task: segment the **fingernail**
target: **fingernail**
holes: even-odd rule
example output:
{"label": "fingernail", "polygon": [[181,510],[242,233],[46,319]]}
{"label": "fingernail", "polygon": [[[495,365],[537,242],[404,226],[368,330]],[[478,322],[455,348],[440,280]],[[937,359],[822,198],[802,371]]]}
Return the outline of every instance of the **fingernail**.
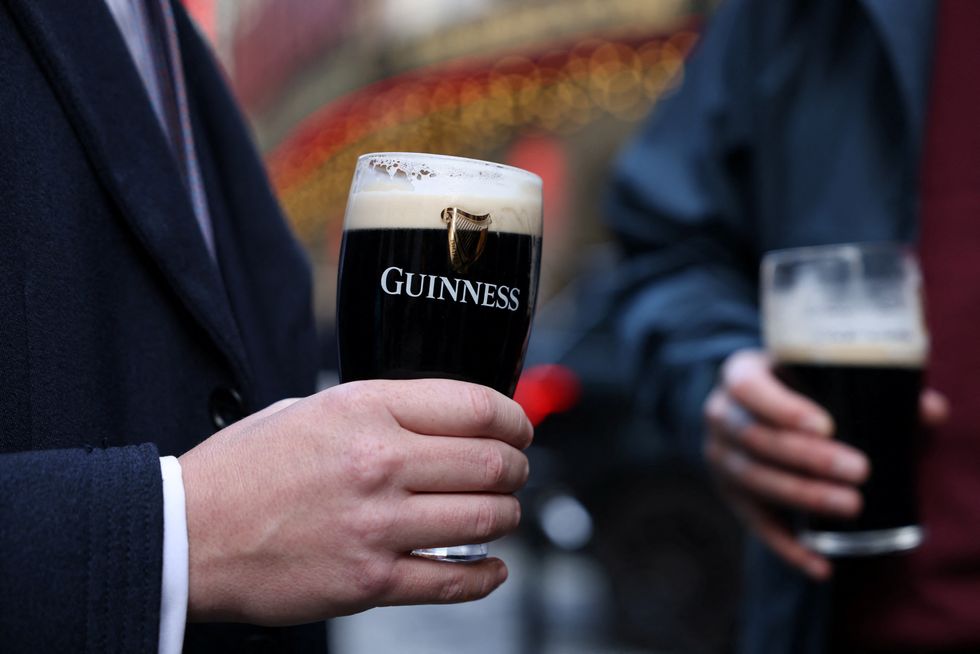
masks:
{"label": "fingernail", "polygon": [[853,492],[842,490],[832,490],[825,495],[824,504],[828,509],[837,513],[850,514],[856,510],[857,506]]}
{"label": "fingernail", "polygon": [[833,424],[831,420],[827,415],[820,413],[815,413],[808,415],[801,420],[799,426],[801,430],[820,435],[829,436],[833,430]]}
{"label": "fingernail", "polygon": [[837,455],[834,460],[832,468],[833,474],[838,477],[851,481],[863,481],[867,475],[868,469],[867,459],[863,455],[853,452],[846,452]]}

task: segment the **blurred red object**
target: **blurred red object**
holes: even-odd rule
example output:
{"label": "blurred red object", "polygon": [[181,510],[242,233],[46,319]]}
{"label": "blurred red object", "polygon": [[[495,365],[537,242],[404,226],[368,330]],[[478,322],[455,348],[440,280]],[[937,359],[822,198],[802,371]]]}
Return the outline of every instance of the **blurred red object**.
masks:
{"label": "blurred red object", "polygon": [[532,367],[524,371],[517,385],[514,398],[522,407],[532,424],[536,426],[549,416],[570,410],[577,404],[581,396],[581,382],[572,370],[558,364],[544,364]]}
{"label": "blurred red object", "polygon": [[530,171],[540,176],[543,182],[544,234],[553,235],[569,234],[568,218],[573,214],[568,210],[569,186],[569,155],[566,144],[556,136],[540,133],[521,135],[509,149],[506,159],[508,164]]}
{"label": "blurred red object", "polygon": [[185,7],[194,19],[197,24],[207,37],[213,46],[217,40],[217,4],[216,0],[183,0]]}

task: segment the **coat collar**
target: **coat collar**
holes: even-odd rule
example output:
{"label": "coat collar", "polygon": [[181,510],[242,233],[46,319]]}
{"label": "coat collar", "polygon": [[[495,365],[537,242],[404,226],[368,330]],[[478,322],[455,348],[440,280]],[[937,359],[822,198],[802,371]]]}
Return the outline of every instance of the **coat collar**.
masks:
{"label": "coat collar", "polygon": [[244,347],[217,267],[208,253],[172,151],[157,118],[123,40],[104,1],[64,2],[57,0],[5,0],[53,87],[91,162],[94,170],[117,204],[125,221],[193,317],[199,322],[245,382],[248,370]]}
{"label": "coat collar", "polygon": [[923,134],[934,41],[936,0],[861,0],[877,31],[887,52],[911,127],[918,143]]}

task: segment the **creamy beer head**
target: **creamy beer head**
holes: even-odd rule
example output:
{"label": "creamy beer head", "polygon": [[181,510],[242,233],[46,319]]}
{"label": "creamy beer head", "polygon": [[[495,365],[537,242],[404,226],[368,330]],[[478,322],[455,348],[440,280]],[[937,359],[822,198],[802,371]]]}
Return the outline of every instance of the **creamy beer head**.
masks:
{"label": "creamy beer head", "polygon": [[364,155],[359,159],[348,202],[338,282],[338,331],[341,381],[380,378],[445,377],[483,384],[512,395],[522,366],[536,296],[540,264],[542,218],[541,179],[526,171],[493,163],[434,155],[398,153]]}
{"label": "creamy beer head", "polygon": [[488,231],[524,234],[540,237],[542,229],[541,179],[530,172],[504,165],[456,157],[413,153],[376,153],[361,156],[352,182],[344,226],[346,230],[367,229],[448,229],[443,214],[446,209],[456,209],[470,216],[489,216]]}
{"label": "creamy beer head", "polygon": [[765,257],[762,268],[763,331],[767,349],[777,361],[864,366],[923,366],[928,352],[928,335],[925,327],[921,297],[921,276],[913,258],[889,244],[824,246],[773,252]]}

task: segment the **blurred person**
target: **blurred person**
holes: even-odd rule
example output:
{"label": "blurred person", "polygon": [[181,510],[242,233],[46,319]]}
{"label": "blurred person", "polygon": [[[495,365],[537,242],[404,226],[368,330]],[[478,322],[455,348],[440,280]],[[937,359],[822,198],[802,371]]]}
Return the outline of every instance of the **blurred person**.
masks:
{"label": "blurred person", "polygon": [[520,509],[512,493],[525,482],[531,427],[517,404],[488,388],[447,380],[377,381],[344,385],[313,395],[316,361],[308,266],[280,213],[259,159],[215,62],[178,2],[167,0],[0,0],[0,510],[0,648],[5,652],[325,651],[324,619],[381,605],[463,601],[483,597],[505,580],[507,568],[496,558],[468,566],[444,564],[408,555],[415,548],[494,539],[515,528]]}
{"label": "blurred person", "polygon": [[[639,366],[638,397],[689,454],[705,457],[721,488],[756,540],[748,547],[741,649],[747,652],[980,652],[980,403],[980,343],[973,332],[980,308],[980,96],[974,80],[980,61],[980,4],[971,0],[821,1],[730,0],[722,4],[689,62],[679,91],[664,102],[615,166],[607,216],[625,251],[621,329]],[[846,519],[861,512],[860,484],[873,472],[862,452],[834,441],[830,415],[777,380],[761,347],[757,295],[759,259],[765,251],[798,246],[867,241],[915,242],[922,262],[932,347],[920,412],[930,432],[919,462],[920,516],[926,530],[926,543],[909,554],[831,561],[801,546],[790,529],[788,516],[798,510]]]}

